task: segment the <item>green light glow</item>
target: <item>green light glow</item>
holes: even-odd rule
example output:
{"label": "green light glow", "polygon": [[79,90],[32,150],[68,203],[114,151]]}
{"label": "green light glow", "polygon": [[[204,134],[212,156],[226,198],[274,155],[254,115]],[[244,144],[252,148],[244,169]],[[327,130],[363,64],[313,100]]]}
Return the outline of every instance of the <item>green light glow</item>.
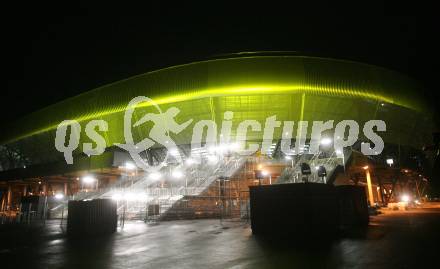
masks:
{"label": "green light glow", "polygon": [[[250,85],[248,86],[228,87],[222,88],[199,90],[167,97],[159,97],[154,99],[157,104],[169,104],[196,99],[211,97],[242,95],[277,94],[284,93],[307,92],[305,93],[343,96],[357,98],[365,98],[387,103],[400,105],[406,107],[404,104],[395,103],[392,99],[379,95],[371,93],[367,93],[354,90],[306,86],[302,85]],[[115,113],[123,112],[127,107],[116,107],[111,109],[100,111],[94,114],[82,116],[83,117],[73,118],[79,122],[91,120]],[[14,140],[19,140],[34,135],[56,129],[57,124],[42,128],[15,138]],[[140,106],[139,107],[151,106],[150,102]]]}
{"label": "green light glow", "polygon": [[[319,106],[325,107],[327,101],[319,101],[321,96],[371,101],[375,104],[381,102],[416,111],[422,111],[420,103],[409,90],[412,86],[399,76],[384,69],[356,63],[328,59],[292,56],[256,56],[230,59],[220,59],[193,63],[166,68],[107,85],[54,105],[30,115],[23,121],[16,124],[9,133],[3,134],[3,144],[12,142],[54,130],[61,120],[72,119],[82,122],[123,112],[131,98],[142,95],[152,98],[160,105],[167,105],[209,98],[207,105],[211,107],[211,116],[213,120],[220,112],[213,109],[213,98],[219,98],[235,96],[258,96],[285,95],[287,99],[298,94]],[[301,100],[301,119],[308,108]],[[323,108],[324,114],[335,108]],[[347,116],[352,117],[355,113],[349,112]],[[272,105],[288,105],[286,102]],[[256,111],[247,111],[252,114]],[[149,107],[148,103],[143,107]]]}

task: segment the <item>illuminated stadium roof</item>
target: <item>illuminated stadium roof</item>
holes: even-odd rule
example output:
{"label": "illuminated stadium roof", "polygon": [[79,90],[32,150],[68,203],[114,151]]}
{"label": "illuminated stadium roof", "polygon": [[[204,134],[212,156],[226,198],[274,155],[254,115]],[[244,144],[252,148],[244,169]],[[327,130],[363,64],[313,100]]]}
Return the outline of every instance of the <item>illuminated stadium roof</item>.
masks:
{"label": "illuminated stadium roof", "polygon": [[[204,119],[213,119],[220,124],[224,111],[234,111],[234,124],[251,118],[263,122],[267,116],[277,115],[277,120],[309,121],[320,120],[335,120],[335,122],[348,119],[356,120],[360,123],[373,119],[384,119],[387,124],[387,132],[382,136],[386,142],[415,146],[421,146],[430,136],[430,118],[415,82],[398,73],[374,66],[354,62],[323,58],[288,55],[270,55],[240,54],[233,57],[203,61],[170,67],[136,76],[98,88],[58,103],[33,113],[14,123],[0,135],[0,144],[10,144],[18,147],[33,160],[41,154],[63,156],[54,149],[55,128],[62,120],[73,119],[80,121],[83,125],[92,119],[105,119],[109,124],[109,131],[104,134],[108,146],[124,142],[123,131],[123,117],[125,108],[132,98],[140,95],[152,98],[164,109],[171,106],[179,107],[181,112],[177,118],[180,122],[192,118],[196,121]],[[138,140],[147,136],[149,126],[143,126],[132,132]],[[189,143],[191,132],[186,132],[175,138],[177,143]],[[135,111],[135,116],[140,117],[147,111],[155,111],[150,107],[144,107]],[[262,138],[258,133],[248,139],[257,140]],[[89,142],[85,136],[81,136],[81,142]],[[275,137],[280,137],[280,130],[276,130]]]}

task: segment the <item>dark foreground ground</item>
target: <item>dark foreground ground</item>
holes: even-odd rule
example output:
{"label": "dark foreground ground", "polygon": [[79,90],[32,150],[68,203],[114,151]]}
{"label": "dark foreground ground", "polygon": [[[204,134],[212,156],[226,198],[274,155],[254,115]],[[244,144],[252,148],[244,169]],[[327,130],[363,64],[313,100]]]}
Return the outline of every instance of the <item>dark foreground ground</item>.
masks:
{"label": "dark foreground ground", "polygon": [[381,215],[372,217],[370,225],[365,232],[354,232],[332,242],[324,242],[314,239],[306,245],[291,239],[283,243],[267,241],[252,235],[249,225],[238,222],[225,222],[221,224],[219,220],[187,221],[163,222],[156,225],[147,225],[142,222],[126,224],[124,229],[111,237],[78,241],[68,240],[60,230],[58,221],[49,222],[44,229],[0,226],[0,268],[141,268],[440,268],[440,205],[430,204],[424,208],[407,211],[386,211]]}

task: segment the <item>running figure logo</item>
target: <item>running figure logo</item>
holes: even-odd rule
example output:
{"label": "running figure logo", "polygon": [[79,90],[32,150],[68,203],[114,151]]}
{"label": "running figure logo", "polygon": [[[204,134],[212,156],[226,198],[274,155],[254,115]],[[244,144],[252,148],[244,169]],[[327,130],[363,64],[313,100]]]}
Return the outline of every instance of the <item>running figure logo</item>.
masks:
{"label": "running figure logo", "polygon": [[[193,119],[191,119],[179,125],[175,120],[175,118],[180,112],[179,108],[173,107],[169,108],[166,112],[162,112],[159,106],[150,98],[143,96],[138,96],[131,100],[126,109],[124,117],[124,137],[127,144],[115,144],[119,147],[128,151],[138,167],[142,168],[143,170],[152,172],[157,171],[164,166],[170,153],[177,150],[177,146],[170,136],[170,133],[178,134],[192,123]],[[154,166],[150,166],[145,160],[141,158],[140,153],[153,146],[156,143],[160,144],[167,148],[167,154],[164,160],[158,165]],[[137,105],[144,102],[151,102],[159,113],[149,113],[143,116],[142,118],[132,125],[132,116]],[[149,133],[149,138],[145,138],[135,145],[134,143],[132,132],[132,126],[137,127],[149,121],[153,122],[153,126]],[[176,155],[177,161],[182,162],[180,155]]]}

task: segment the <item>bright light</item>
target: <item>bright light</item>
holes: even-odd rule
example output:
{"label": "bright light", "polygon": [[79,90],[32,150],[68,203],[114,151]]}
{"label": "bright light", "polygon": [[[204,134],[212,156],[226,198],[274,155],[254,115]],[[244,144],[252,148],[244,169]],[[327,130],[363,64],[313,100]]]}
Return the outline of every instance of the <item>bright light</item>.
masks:
{"label": "bright light", "polygon": [[112,199],[117,201],[122,200],[123,196],[119,193],[116,193],[112,195]]}
{"label": "bright light", "polygon": [[239,150],[240,146],[240,144],[236,143],[231,143],[229,144],[220,144],[216,146],[212,146],[208,148],[208,152],[212,154],[223,154],[228,152],[229,151],[235,151]]}
{"label": "bright light", "polygon": [[211,146],[208,148],[208,152],[211,153],[215,153],[216,149],[216,147],[215,146]]}
{"label": "bright light", "polygon": [[178,170],[174,170],[172,173],[172,177],[176,178],[177,179],[182,178],[184,175],[182,171]]}
{"label": "bright light", "polygon": [[83,183],[88,184],[90,184],[96,181],[96,179],[92,176],[86,176],[82,178]]}
{"label": "bright light", "polygon": [[189,166],[195,163],[195,160],[194,160],[190,158],[188,158],[187,160],[186,158],[185,164]]}
{"label": "bright light", "polygon": [[148,195],[145,193],[138,193],[137,196],[137,200],[139,201],[146,202],[148,199]]}
{"label": "bright light", "polygon": [[288,160],[292,160],[292,157],[288,156],[285,156],[285,159]]}
{"label": "bright light", "polygon": [[406,203],[410,201],[410,199],[409,195],[405,194],[401,196],[401,200],[402,202],[406,202]]}
{"label": "bright light", "polygon": [[261,172],[263,176],[268,176],[269,175],[268,171],[264,170]]}
{"label": "bright light", "polygon": [[137,198],[136,200],[137,196],[135,193],[127,192],[129,193],[125,193],[123,197],[124,197],[125,200],[129,201],[133,201],[137,200]]}
{"label": "bright light", "polygon": [[330,138],[325,138],[321,139],[321,144],[324,145],[330,145],[332,143],[332,139]]}
{"label": "bright light", "polygon": [[341,150],[337,150],[334,152],[338,155],[342,155],[342,151]]}
{"label": "bright light", "polygon": [[126,162],[125,165],[125,169],[129,170],[133,170],[137,167],[132,163],[130,162]]}
{"label": "bright light", "polygon": [[55,199],[60,200],[64,198],[64,195],[62,193],[58,193],[54,195]]}
{"label": "bright light", "polygon": [[229,146],[230,145],[224,144],[220,144],[216,147],[215,151],[219,153],[222,153],[228,150]]}
{"label": "bright light", "polygon": [[386,163],[391,166],[394,162],[393,159],[390,158],[386,160]]}
{"label": "bright light", "polygon": [[159,180],[162,176],[159,172],[154,172],[149,175],[149,179],[155,180]]}
{"label": "bright light", "polygon": [[367,165],[368,166],[364,166],[363,169],[366,170],[370,167]]}
{"label": "bright light", "polygon": [[120,193],[115,193],[112,195],[112,199],[118,201],[140,202],[144,202],[147,201],[148,197],[147,194],[143,193],[133,192],[126,192],[122,194]]}
{"label": "bright light", "polygon": [[218,158],[214,155],[208,155],[207,158],[209,163],[212,164],[216,164],[218,162]]}
{"label": "bright light", "polygon": [[169,151],[170,155],[175,156],[175,157],[180,155],[178,150],[174,148],[175,149],[172,149]]}
{"label": "bright light", "polygon": [[319,170],[319,166],[315,166],[315,169],[318,170]]}
{"label": "bright light", "polygon": [[235,151],[239,149],[240,147],[239,143],[231,143],[228,147],[231,151]]}

